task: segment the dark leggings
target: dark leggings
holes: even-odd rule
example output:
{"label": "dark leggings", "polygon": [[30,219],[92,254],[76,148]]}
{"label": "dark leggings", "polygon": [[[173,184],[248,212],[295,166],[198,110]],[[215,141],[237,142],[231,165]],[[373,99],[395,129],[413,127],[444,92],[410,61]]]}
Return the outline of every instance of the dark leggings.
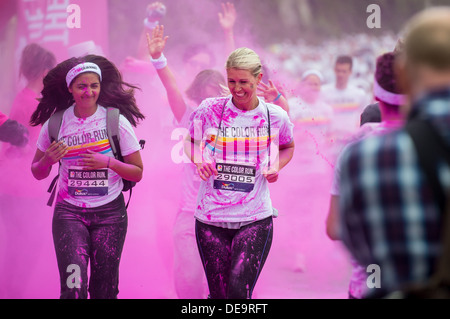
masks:
{"label": "dark leggings", "polygon": [[[61,200],[56,203],[52,226],[53,237],[60,276],[61,293],[60,299],[87,299],[89,290],[90,299],[112,299],[117,298],[119,277],[119,264],[127,230],[128,219],[122,193],[117,199],[105,205],[94,208],[84,208],[75,206]],[[87,271],[89,259],[91,263],[89,286]],[[79,270],[78,274],[75,268]]]}
{"label": "dark leggings", "polygon": [[273,227],[272,216],[268,218],[249,224],[238,229],[230,229],[218,227],[196,221],[196,235],[198,248],[208,283],[210,295],[209,297],[213,299],[251,299],[254,287],[268,255],[271,246],[273,234]]}

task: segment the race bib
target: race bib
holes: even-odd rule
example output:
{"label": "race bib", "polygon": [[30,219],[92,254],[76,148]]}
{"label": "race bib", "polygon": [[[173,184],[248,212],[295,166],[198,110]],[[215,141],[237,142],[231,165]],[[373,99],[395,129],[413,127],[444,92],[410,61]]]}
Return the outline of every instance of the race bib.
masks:
{"label": "race bib", "polygon": [[69,168],[68,175],[68,193],[72,196],[76,197],[93,196],[103,196],[108,194],[108,169],[88,170],[83,170],[82,168],[73,166]]}
{"label": "race bib", "polygon": [[255,183],[256,165],[252,165],[248,163],[243,164],[237,163],[216,163],[216,170],[218,171],[218,175],[214,177],[214,188],[216,189],[233,191],[246,192],[250,192],[253,190]]}

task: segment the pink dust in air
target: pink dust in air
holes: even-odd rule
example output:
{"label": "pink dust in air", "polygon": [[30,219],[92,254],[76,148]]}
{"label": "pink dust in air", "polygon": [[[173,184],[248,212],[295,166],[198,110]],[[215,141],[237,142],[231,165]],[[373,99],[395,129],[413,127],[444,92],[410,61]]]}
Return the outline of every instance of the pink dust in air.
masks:
{"label": "pink dust in air", "polygon": [[[269,185],[273,205],[280,213],[274,220],[274,230],[272,247],[254,290],[253,298],[347,298],[351,267],[348,254],[340,242],[333,242],[325,234],[325,220],[328,213],[334,156],[330,156],[327,151],[330,146],[317,141],[317,134],[300,125],[295,128],[296,149],[293,159],[280,173],[279,180]],[[128,211],[128,228],[120,265],[119,298],[178,298],[175,287],[173,230],[183,191],[183,166],[188,164],[175,164],[171,157],[171,150],[179,140],[171,140],[174,121],[164,89],[151,65],[146,61],[148,68],[141,68],[137,61],[124,58],[112,61],[120,68],[125,80],[140,87],[142,91],[135,91],[138,105],[147,118],[135,130],[138,139],[146,140],[145,148],[141,152],[144,165],[143,180],[134,188]],[[36,148],[34,144],[23,150],[19,150],[2,143],[1,147],[0,170],[0,298],[59,298],[59,276],[52,236],[52,222],[53,208],[46,206],[49,195],[47,189],[58,168],[54,166],[47,180],[37,181],[32,177],[30,167]],[[181,55],[182,47],[180,43],[171,43],[169,38],[167,54],[181,90],[183,93],[195,75],[184,73],[184,64],[176,57]],[[294,77],[279,71],[276,63],[269,64],[272,79],[286,86],[294,93],[296,83]],[[270,61],[270,55],[247,34],[237,36],[238,45],[253,48],[265,60]],[[194,5],[196,12],[216,18],[220,7],[209,3],[205,7]],[[210,47],[216,50],[217,62],[213,67],[225,73],[223,67],[226,57],[220,43]],[[200,41],[208,42],[211,37],[193,32]],[[191,248],[195,256],[200,260],[195,243]],[[128,16],[127,19],[144,20],[141,16]],[[131,48],[127,56],[133,56],[136,50]],[[30,116],[36,106],[30,104]],[[129,34],[138,43],[137,35]],[[113,33],[117,26],[109,25]],[[197,284],[205,286],[204,279]],[[126,202],[130,193],[125,193]],[[192,215],[192,229],[195,219]],[[106,52],[112,52],[111,47]]]}

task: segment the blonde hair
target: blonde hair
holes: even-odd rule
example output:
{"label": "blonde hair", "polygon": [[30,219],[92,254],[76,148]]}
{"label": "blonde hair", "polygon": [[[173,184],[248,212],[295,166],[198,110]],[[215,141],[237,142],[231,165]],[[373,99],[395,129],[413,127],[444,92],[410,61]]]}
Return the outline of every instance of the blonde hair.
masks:
{"label": "blonde hair", "polygon": [[252,50],[246,47],[242,47],[235,50],[230,54],[225,65],[226,69],[230,69],[234,68],[237,69],[248,70],[255,78],[261,73],[262,69],[262,65],[259,56]]}
{"label": "blonde hair", "polygon": [[424,64],[429,66],[436,70],[446,71],[450,69],[450,7],[435,7],[421,12],[411,19],[405,28],[406,35],[405,40],[404,49],[406,57],[412,64]]}

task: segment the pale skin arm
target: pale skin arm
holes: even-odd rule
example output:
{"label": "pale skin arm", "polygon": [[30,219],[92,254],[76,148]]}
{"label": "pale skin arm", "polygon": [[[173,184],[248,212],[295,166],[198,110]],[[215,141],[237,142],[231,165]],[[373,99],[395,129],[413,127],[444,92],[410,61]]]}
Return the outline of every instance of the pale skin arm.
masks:
{"label": "pale skin arm", "polygon": [[339,196],[333,195],[332,195],[330,199],[330,203],[329,212],[326,221],[326,232],[328,237],[333,240],[339,240],[338,232],[337,230],[338,226],[339,202]]}
{"label": "pale skin arm", "polygon": [[108,160],[109,162],[109,168],[123,178],[130,181],[134,182],[138,182],[142,179],[143,171],[143,164],[139,150],[133,153],[123,157],[124,163],[118,160],[105,155],[88,150],[88,153],[84,154],[80,154],[83,158],[79,160],[79,164],[83,167],[83,169],[89,170],[105,168],[108,168]]}
{"label": "pale skin arm", "polygon": [[[168,65],[161,69],[157,70],[157,73],[167,93],[168,101],[175,119],[180,122],[184,115],[187,109],[186,104],[180,91],[175,78],[171,70]],[[163,52],[168,36],[164,36],[164,26],[157,26],[152,32],[152,36],[147,34],[148,51],[153,59],[158,59]]]}
{"label": "pale skin arm", "polygon": [[225,36],[225,49],[228,54],[235,50],[235,45],[233,29],[236,19],[236,12],[234,4],[228,2],[221,4],[222,8],[222,12],[218,12],[219,21],[224,32]]}
{"label": "pale skin arm", "polygon": [[207,181],[211,176],[219,174],[217,173],[215,162],[209,163],[203,160],[199,163],[195,162],[194,154],[201,154],[200,145],[200,141],[195,140],[191,138],[189,134],[188,134],[185,140],[184,146],[185,152],[192,162],[196,165],[197,169],[199,175],[202,180]]}
{"label": "pale skin arm", "polygon": [[293,139],[290,143],[282,145],[279,146],[278,163],[278,169],[272,168],[274,167],[267,168],[263,171],[263,175],[267,180],[270,183],[276,182],[278,179],[280,170],[286,166],[289,163],[293,156],[295,148],[294,142]]}

